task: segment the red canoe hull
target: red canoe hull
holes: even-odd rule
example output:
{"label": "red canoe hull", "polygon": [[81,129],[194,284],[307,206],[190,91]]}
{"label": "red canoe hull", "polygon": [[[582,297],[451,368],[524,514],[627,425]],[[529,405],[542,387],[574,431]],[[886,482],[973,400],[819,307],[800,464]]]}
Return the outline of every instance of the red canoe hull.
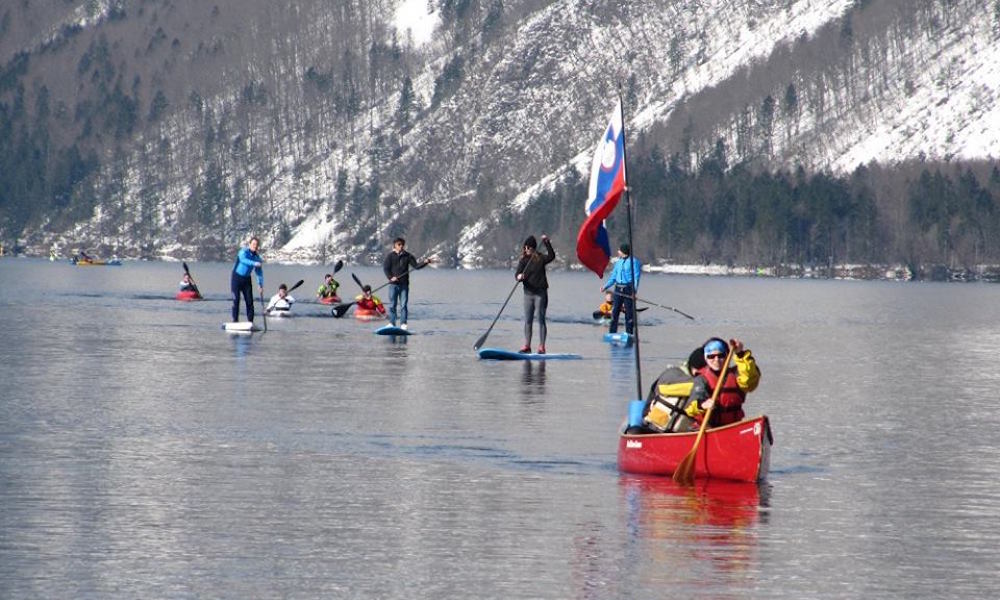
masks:
{"label": "red canoe hull", "polygon": [[319,302],[322,304],[332,305],[335,304],[339,304],[341,301],[340,297],[335,295],[336,296],[326,297],[320,298]]}
{"label": "red canoe hull", "polygon": [[[694,478],[713,478],[749,482],[757,482],[766,478],[769,467],[770,451],[773,439],[767,416],[759,416],[721,427],[707,430],[697,452],[694,474]],[[618,470],[627,473],[658,475],[671,475],[679,464],[692,449],[698,432],[682,433],[652,434],[633,435],[624,433],[620,435],[618,454]]]}
{"label": "red canoe hull", "polygon": [[182,301],[188,301],[201,300],[202,296],[198,292],[192,291],[178,291],[176,295],[176,299]]}

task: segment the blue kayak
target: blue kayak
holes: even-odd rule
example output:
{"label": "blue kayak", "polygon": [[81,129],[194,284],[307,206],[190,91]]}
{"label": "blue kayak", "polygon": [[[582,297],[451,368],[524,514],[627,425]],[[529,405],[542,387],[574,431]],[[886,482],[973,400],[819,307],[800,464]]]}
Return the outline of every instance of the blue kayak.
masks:
{"label": "blue kayak", "polygon": [[400,327],[389,324],[381,327],[375,330],[374,333],[378,335],[388,335],[392,336],[403,335],[411,335],[411,332],[407,330]]}
{"label": "blue kayak", "polygon": [[628,346],[634,343],[634,335],[623,332],[617,332],[615,333],[605,333],[603,337],[603,341],[615,345]]}
{"label": "blue kayak", "polygon": [[479,359],[488,360],[556,360],[579,359],[583,358],[579,354],[565,353],[540,354],[536,353],[523,353],[495,348],[482,348],[478,350]]}

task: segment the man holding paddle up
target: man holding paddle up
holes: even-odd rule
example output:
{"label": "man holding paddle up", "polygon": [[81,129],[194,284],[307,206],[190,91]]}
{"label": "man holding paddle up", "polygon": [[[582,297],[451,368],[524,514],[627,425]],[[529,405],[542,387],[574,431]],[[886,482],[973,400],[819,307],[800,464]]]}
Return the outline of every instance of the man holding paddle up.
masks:
{"label": "man holding paddle up", "polygon": [[397,305],[401,303],[400,320],[400,327],[407,330],[408,308],[409,274],[411,270],[421,269],[433,262],[433,258],[428,258],[420,264],[405,248],[405,240],[401,237],[397,237],[393,243],[393,250],[386,255],[383,265],[383,271],[390,283],[389,288],[389,320],[394,327],[397,323]]}
{"label": "man holding paddle up", "polygon": [[[760,379],[760,371],[750,350],[745,348],[743,342],[738,339],[731,339],[728,345],[721,338],[712,338],[690,356],[688,367],[695,377],[690,397],[691,401],[686,410],[689,416],[700,422],[706,411],[714,406],[710,418],[709,427],[716,427],[740,421],[745,417],[742,407],[748,393],[756,389]],[[732,365],[722,374],[722,364],[731,346],[733,354]],[[714,403],[710,397],[722,378],[721,389]],[[703,357],[703,361],[696,360]]]}

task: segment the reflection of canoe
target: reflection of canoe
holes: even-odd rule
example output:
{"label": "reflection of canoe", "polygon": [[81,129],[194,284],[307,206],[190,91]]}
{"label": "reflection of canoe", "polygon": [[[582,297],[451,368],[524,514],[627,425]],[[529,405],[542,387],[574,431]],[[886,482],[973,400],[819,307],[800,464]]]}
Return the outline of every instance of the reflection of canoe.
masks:
{"label": "reflection of canoe", "polygon": [[188,290],[186,291],[178,291],[175,298],[180,301],[190,301],[201,300],[203,299],[199,292],[192,290]]}
{"label": "reflection of canoe", "polygon": [[[749,482],[756,482],[766,478],[769,467],[770,450],[773,440],[767,416],[760,416],[706,431],[699,447],[695,462],[694,478],[715,478]],[[627,473],[670,475],[693,447],[698,432],[651,434],[620,434],[617,463],[620,470]]]}
{"label": "reflection of canoe", "polygon": [[356,319],[366,321],[380,320],[384,318],[384,315],[373,309],[368,309],[355,305],[354,315]]}
{"label": "reflection of canoe", "polygon": [[694,535],[708,527],[712,528],[713,542],[725,544],[732,541],[732,551],[739,552],[747,549],[747,543],[755,539],[746,537],[751,530],[746,527],[759,519],[761,505],[768,502],[768,484],[732,481],[720,479],[698,479],[691,485],[680,485],[665,477],[634,475],[623,475],[619,480],[621,486],[634,498],[643,537],[660,542],[678,543],[686,535]]}
{"label": "reflection of canoe", "polygon": [[341,300],[339,296],[333,295],[335,296],[320,298],[319,303],[324,304],[330,305],[333,304],[339,304]]}

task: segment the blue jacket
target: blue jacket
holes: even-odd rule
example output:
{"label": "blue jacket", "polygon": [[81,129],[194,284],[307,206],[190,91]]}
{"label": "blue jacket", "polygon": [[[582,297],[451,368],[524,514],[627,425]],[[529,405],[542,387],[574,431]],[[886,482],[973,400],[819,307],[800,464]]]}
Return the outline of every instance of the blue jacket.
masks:
{"label": "blue jacket", "polygon": [[635,265],[635,284],[632,289],[637,290],[641,273],[641,261],[632,257],[620,259],[616,261],[610,274],[602,289],[606,290],[615,285],[627,285],[633,282],[632,262],[634,261]]}
{"label": "blue jacket", "polygon": [[263,281],[262,268],[260,264],[262,261],[260,255],[252,251],[247,247],[243,247],[238,253],[233,269],[236,274],[244,277],[249,276],[252,269],[256,274],[259,287],[263,287]]}

